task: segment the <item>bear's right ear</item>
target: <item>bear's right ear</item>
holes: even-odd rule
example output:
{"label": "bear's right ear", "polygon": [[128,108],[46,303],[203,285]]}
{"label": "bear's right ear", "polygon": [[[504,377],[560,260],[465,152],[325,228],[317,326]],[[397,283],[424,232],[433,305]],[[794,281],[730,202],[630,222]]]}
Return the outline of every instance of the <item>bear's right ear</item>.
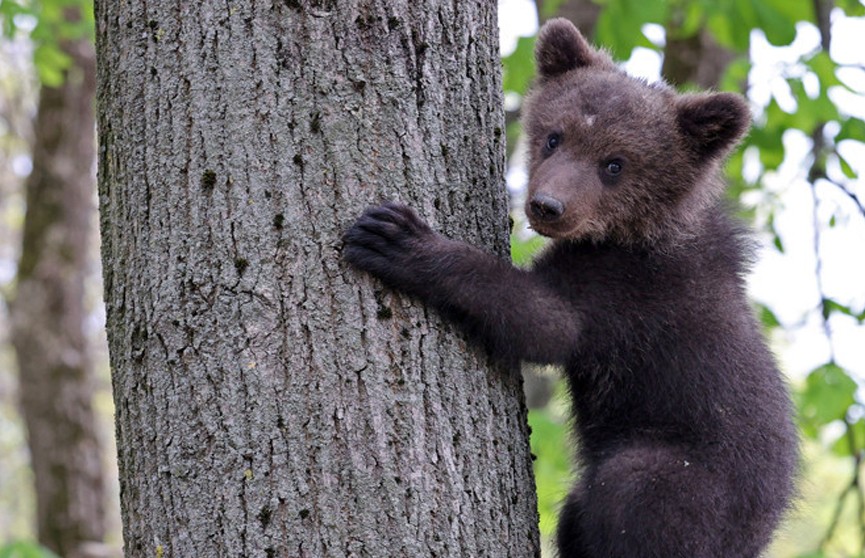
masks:
{"label": "bear's right ear", "polygon": [[539,74],[543,78],[555,77],[576,68],[590,65],[599,60],[598,52],[591,47],[579,31],[569,20],[562,18],[554,18],[544,24],[539,33],[535,49],[535,57]]}
{"label": "bear's right ear", "polygon": [[725,155],[748,131],[751,121],[749,106],[742,96],[727,92],[719,93],[703,93],[680,95],[677,100],[677,114],[678,124],[690,147],[701,161]]}

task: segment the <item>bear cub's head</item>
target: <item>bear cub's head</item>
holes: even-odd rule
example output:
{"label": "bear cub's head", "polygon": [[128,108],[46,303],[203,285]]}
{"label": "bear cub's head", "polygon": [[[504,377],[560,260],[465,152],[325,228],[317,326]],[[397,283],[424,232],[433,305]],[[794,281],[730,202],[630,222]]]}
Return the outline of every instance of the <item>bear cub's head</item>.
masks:
{"label": "bear cub's head", "polygon": [[535,53],[539,76],[524,110],[524,125],[529,143],[529,181],[526,211],[533,228],[545,237],[644,244],[670,234],[686,232],[700,221],[700,215],[716,202],[724,187],[717,176],[719,164],[748,130],[751,115],[743,97],[728,93],[678,94],[664,84],[651,84],[624,74],[605,52],[592,48],[576,28],[566,19],[553,19],[540,30]]}

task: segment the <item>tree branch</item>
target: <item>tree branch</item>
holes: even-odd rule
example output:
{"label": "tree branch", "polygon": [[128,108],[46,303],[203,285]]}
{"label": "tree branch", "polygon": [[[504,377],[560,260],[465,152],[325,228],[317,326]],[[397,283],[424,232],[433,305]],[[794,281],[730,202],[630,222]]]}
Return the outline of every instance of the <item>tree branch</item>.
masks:
{"label": "tree branch", "polygon": [[811,135],[812,143],[812,160],[808,175],[808,180],[810,184],[813,204],[812,219],[814,230],[813,245],[816,262],[815,267],[815,274],[820,303],[823,330],[829,345],[831,362],[835,362],[835,353],[828,313],[825,303],[826,298],[823,286],[822,275],[822,262],[820,246],[821,230],[821,224],[819,218],[819,199],[816,189],[817,180],[826,178],[825,161],[825,140],[823,132],[826,125],[822,123],[817,125]]}
{"label": "tree branch", "polygon": [[865,553],[865,496],[861,489],[860,478],[864,452],[856,448],[855,437],[852,424],[845,417],[846,433],[854,460],[853,476],[850,482],[840,494],[828,528],[818,547],[821,550],[825,550],[834,535],[839,523],[845,500],[849,494],[855,493],[859,504],[861,547],[861,553]]}
{"label": "tree branch", "polygon": [[831,183],[840,190],[852,200],[857,207],[862,216],[865,217],[865,206],[856,193],[848,189],[844,184],[831,180],[827,179],[827,181]]}

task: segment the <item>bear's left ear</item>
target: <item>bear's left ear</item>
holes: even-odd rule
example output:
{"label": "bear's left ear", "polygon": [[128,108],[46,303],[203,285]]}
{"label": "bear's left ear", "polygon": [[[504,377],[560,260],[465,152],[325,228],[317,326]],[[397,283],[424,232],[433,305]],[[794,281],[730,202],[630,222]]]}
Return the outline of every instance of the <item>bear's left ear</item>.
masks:
{"label": "bear's left ear", "polygon": [[591,47],[579,31],[569,20],[562,18],[554,18],[545,23],[539,32],[535,50],[535,57],[539,75],[543,78],[555,77],[576,68],[590,65],[598,61],[601,57],[597,51]]}
{"label": "bear's left ear", "polygon": [[738,94],[724,93],[685,94],[677,98],[677,117],[679,128],[701,162],[710,159],[724,156],[745,134],[749,129],[751,120],[750,111],[744,98]]}

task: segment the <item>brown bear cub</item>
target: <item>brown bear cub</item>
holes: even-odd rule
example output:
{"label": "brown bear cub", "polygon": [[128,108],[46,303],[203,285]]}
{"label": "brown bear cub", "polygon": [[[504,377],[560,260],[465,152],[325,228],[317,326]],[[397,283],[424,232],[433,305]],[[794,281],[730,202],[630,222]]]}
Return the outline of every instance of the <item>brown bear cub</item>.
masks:
{"label": "brown bear cub", "polygon": [[528,272],[463,243],[439,236],[407,206],[390,202],[367,210],[345,235],[344,257],[353,265],[438,309],[498,356],[564,365],[575,415],[581,476],[561,511],[557,544],[562,558],[756,558],[767,545],[790,500],[797,463],[797,438],[787,391],[746,299],[744,280],[751,249],[747,234],[728,216],[721,199],[720,163],[749,128],[749,109],[741,97],[728,93],[679,95],[664,85],[651,85],[623,74],[605,53],[591,48],[572,24],[559,18],[542,27],[535,52],[540,76],[524,112],[530,155],[527,213],[534,230],[555,239]]}

